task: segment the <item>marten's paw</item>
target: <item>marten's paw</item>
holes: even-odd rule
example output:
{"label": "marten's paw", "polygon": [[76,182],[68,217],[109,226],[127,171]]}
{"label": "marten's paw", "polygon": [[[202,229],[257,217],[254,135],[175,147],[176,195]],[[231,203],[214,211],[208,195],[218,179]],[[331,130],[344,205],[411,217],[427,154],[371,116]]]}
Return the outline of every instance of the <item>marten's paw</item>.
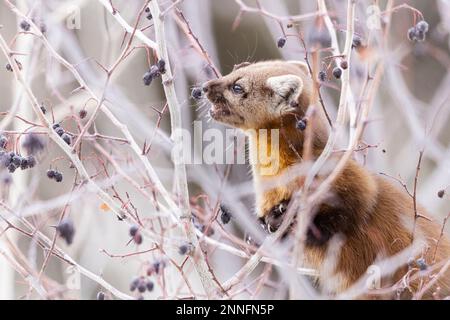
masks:
{"label": "marten's paw", "polygon": [[262,224],[263,228],[268,232],[270,233],[274,233],[280,226],[283,220],[285,213],[286,213],[289,202],[289,200],[283,200],[278,204],[272,207],[269,211],[269,212],[259,219]]}

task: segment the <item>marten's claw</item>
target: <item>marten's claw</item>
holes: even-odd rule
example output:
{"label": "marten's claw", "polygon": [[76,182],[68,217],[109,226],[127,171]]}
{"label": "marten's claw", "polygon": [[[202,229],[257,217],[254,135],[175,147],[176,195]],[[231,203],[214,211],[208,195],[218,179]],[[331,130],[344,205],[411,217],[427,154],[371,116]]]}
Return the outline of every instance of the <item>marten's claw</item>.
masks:
{"label": "marten's claw", "polygon": [[265,216],[266,217],[259,219],[262,223],[264,228],[266,229],[268,233],[273,233],[277,231],[280,226],[282,222],[283,217],[287,210],[288,200],[283,200],[283,201],[273,207]]}

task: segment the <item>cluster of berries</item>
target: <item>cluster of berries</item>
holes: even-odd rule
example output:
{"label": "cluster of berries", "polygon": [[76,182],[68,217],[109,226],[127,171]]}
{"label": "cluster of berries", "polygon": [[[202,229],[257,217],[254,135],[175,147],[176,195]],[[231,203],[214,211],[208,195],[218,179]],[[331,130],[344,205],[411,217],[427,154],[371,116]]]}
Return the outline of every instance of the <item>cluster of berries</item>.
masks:
{"label": "cluster of berries", "polygon": [[165,61],[163,59],[159,60],[158,60],[156,64],[151,66],[149,70],[144,74],[143,79],[144,85],[149,86],[153,80],[159,77],[166,72],[166,65]]}
{"label": "cluster of berries", "polygon": [[147,291],[151,292],[154,288],[154,282],[147,278],[143,276],[135,278],[134,278],[130,284],[130,291],[132,291],[132,292],[136,290],[141,294],[146,292]]}
{"label": "cluster of berries", "polygon": [[15,172],[16,169],[20,168],[24,170],[28,168],[32,168],[36,165],[36,161],[34,157],[34,156],[31,155],[26,157],[23,157],[16,153],[12,151],[11,152],[7,152],[3,150],[0,150],[0,161],[3,166],[8,169],[9,172],[11,173]]}
{"label": "cluster of berries", "polygon": [[134,225],[132,226],[131,226],[129,230],[129,234],[133,239],[134,242],[138,245],[142,244],[143,240],[143,238],[138,226]]}
{"label": "cluster of berries", "polygon": [[61,182],[63,180],[63,176],[62,173],[58,171],[53,169],[49,169],[47,172],[47,176],[49,179],[53,179],[57,182]]}
{"label": "cluster of berries", "polygon": [[72,141],[72,140],[71,136],[67,133],[66,133],[64,129],[59,123],[55,123],[53,126],[53,130],[69,145],[71,145]]}
{"label": "cluster of berries", "polygon": [[73,222],[68,218],[62,220],[56,228],[58,232],[60,237],[64,239],[68,245],[72,244],[75,233],[75,228]]}
{"label": "cluster of berries", "polygon": [[408,29],[407,36],[410,41],[424,41],[426,37],[426,33],[428,32],[429,26],[427,22],[423,20],[418,22],[415,26]]}

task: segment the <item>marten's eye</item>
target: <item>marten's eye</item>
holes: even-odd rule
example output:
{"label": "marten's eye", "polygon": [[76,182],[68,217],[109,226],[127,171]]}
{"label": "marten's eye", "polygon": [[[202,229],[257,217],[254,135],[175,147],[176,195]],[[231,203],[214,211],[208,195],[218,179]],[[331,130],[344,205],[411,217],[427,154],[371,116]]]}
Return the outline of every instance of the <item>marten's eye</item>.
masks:
{"label": "marten's eye", "polygon": [[244,89],[242,88],[243,87],[237,84],[233,84],[231,88],[231,90],[232,90],[234,94],[242,94],[244,93]]}

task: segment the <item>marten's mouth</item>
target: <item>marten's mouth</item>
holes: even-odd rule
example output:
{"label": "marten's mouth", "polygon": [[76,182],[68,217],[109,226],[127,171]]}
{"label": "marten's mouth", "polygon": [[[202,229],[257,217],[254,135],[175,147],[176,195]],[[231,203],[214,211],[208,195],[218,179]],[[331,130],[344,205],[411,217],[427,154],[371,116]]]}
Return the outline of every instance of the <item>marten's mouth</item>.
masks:
{"label": "marten's mouth", "polygon": [[214,103],[211,108],[209,112],[212,118],[216,120],[220,120],[221,119],[224,117],[229,116],[231,115],[231,111],[227,104],[225,103]]}

